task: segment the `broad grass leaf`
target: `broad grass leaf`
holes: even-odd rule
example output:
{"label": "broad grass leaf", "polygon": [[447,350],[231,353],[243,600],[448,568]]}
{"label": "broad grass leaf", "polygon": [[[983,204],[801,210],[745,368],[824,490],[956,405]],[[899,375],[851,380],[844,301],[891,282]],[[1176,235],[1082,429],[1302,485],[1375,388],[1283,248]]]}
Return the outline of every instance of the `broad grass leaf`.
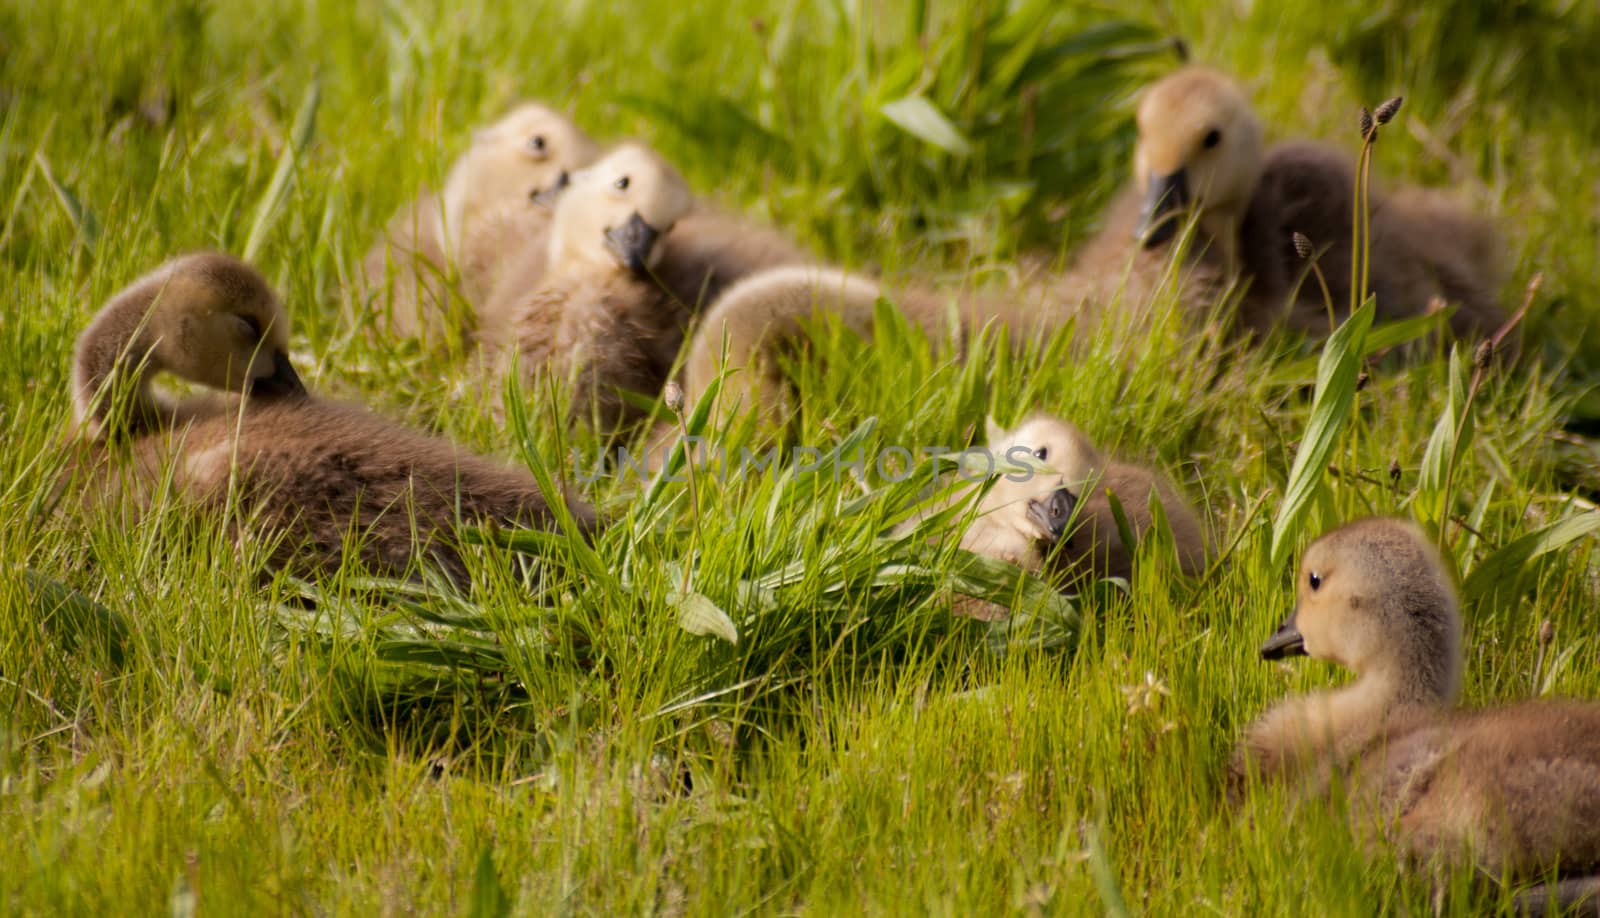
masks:
{"label": "broad grass leaf", "polygon": [[517,372],[514,366],[507,376],[504,400],[507,426],[541,492],[547,496],[547,504],[565,538],[565,545],[577,567],[588,577],[597,582],[605,583],[613,580],[611,570],[590,545],[563,498],[565,490],[560,488],[538,449],[534,438],[526,404],[517,381]]}
{"label": "broad grass leaf", "polygon": [[[1370,356],[1419,339],[1444,326],[1456,307],[1448,307],[1437,312],[1375,324],[1369,329],[1361,349],[1364,356]],[[1277,372],[1283,379],[1297,379],[1314,372],[1320,362],[1320,355],[1304,357],[1282,365]]]}
{"label": "broad grass leaf", "polygon": [[691,634],[716,636],[736,646],[739,642],[738,629],[731,617],[707,597],[695,590],[685,594],[676,593],[669,597],[669,604],[678,612],[678,622],[683,629]]}
{"label": "broad grass leaf", "polygon": [[1469,602],[1502,595],[1518,583],[1531,562],[1544,555],[1563,549],[1577,541],[1600,532],[1600,510],[1587,510],[1522,536],[1492,553],[1476,566],[1466,579],[1462,589]]}
{"label": "broad grass leaf", "polygon": [[31,602],[40,622],[59,636],[65,646],[71,649],[88,646],[103,654],[110,663],[119,668],[125,664],[127,648],[131,640],[131,630],[122,615],[77,591],[50,578],[30,570],[24,570],[23,577]]}
{"label": "broad grass leaf", "polygon": [[913,136],[954,156],[963,157],[971,155],[973,147],[972,143],[947,116],[923,96],[915,93],[885,104],[880,109],[881,113],[894,124]]}
{"label": "broad grass leaf", "polygon": [[468,912],[469,918],[503,918],[511,913],[513,903],[509,894],[501,882],[493,858],[493,846],[486,844],[479,850]]}
{"label": "broad grass leaf", "polygon": [[1284,499],[1273,525],[1271,553],[1272,568],[1280,569],[1299,535],[1305,510],[1325,476],[1328,463],[1353,406],[1365,336],[1374,316],[1374,302],[1370,298],[1327,339],[1320,360],[1310,419],[1293,462],[1286,486]]}
{"label": "broad grass leaf", "polygon": [[1452,347],[1449,358],[1447,396],[1445,405],[1435,425],[1425,450],[1418,481],[1418,505],[1424,518],[1442,525],[1450,505],[1448,490],[1453,469],[1459,464],[1461,456],[1470,445],[1474,430],[1473,420],[1469,413],[1462,413],[1466,403],[1465,384],[1466,371],[1462,364],[1460,348]]}

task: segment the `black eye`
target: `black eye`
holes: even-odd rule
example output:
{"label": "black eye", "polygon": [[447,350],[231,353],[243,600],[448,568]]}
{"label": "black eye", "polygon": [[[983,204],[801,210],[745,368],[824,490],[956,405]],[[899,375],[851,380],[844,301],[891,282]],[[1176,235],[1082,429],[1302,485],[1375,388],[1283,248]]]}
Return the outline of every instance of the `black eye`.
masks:
{"label": "black eye", "polygon": [[530,149],[536,152],[543,153],[546,149],[546,143],[545,138],[541,135],[535,135],[527,142]]}
{"label": "black eye", "polygon": [[625,190],[629,187],[630,179],[628,176],[623,176],[614,181],[614,187],[619,190]]}
{"label": "black eye", "polygon": [[1208,149],[1216,147],[1221,142],[1221,132],[1217,129],[1213,128],[1207,132],[1203,139],[1203,146]]}
{"label": "black eye", "polygon": [[247,336],[253,341],[259,341],[263,335],[262,326],[259,320],[255,316],[249,315],[238,315],[237,317],[243,325],[246,331]]}
{"label": "black eye", "polygon": [[1034,450],[1033,454],[1038,460],[1043,461],[1047,459],[1049,451],[1047,447],[1039,447]]}
{"label": "black eye", "polygon": [[1312,591],[1318,590],[1322,583],[1322,578],[1317,572],[1313,571],[1308,573],[1308,583]]}

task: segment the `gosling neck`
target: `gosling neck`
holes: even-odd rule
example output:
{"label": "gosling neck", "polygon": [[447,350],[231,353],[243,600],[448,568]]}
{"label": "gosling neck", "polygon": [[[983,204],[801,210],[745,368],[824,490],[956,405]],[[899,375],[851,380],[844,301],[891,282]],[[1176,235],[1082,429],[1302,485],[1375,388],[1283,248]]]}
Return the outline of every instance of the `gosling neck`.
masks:
{"label": "gosling neck", "polygon": [[1378,732],[1387,721],[1404,711],[1447,707],[1455,701],[1458,688],[1443,670],[1421,671],[1394,665],[1389,665],[1363,673],[1356,681],[1342,687],[1314,694],[1308,699],[1320,702],[1311,706],[1308,722],[1314,729],[1309,733],[1315,742],[1318,737],[1334,738],[1336,753],[1351,754]]}
{"label": "gosling neck", "polygon": [[75,355],[72,381],[75,418],[80,429],[99,439],[119,433],[138,434],[161,425],[171,411],[152,391],[151,380],[162,368],[157,347],[158,336],[150,332],[148,312],[152,298],[146,290],[133,290],[102,310],[80,337]]}
{"label": "gosling neck", "polygon": [[1243,224],[1243,209],[1232,206],[1217,208],[1208,208],[1202,213],[1199,223],[1199,230],[1211,245],[1230,276],[1237,276],[1242,273],[1243,267],[1240,246],[1240,235]]}

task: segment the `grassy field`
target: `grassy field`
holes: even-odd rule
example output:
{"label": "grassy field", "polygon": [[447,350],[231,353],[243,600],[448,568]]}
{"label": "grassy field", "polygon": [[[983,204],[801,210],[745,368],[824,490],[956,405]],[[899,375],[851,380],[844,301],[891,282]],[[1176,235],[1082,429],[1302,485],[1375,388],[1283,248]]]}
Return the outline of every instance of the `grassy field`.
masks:
{"label": "grassy field", "polygon": [[[1291,815],[1272,791],[1226,808],[1219,777],[1239,729],[1275,698],[1340,677],[1324,664],[1264,665],[1255,651],[1291,605],[1289,566],[1271,550],[1371,511],[1454,517],[1443,536],[1469,584],[1467,696],[1474,703],[1539,694],[1600,697],[1594,537],[1519,557],[1526,535],[1593,510],[1600,451],[1571,430],[1592,429],[1600,367],[1600,181],[1592,167],[1600,98],[1600,13],[1564,0],[1490,6],[1447,0],[1410,13],[1314,0],[920,6],[896,3],[524,4],[233,0],[139,3],[0,3],[0,577],[0,837],[12,839],[0,880],[0,913],[87,913],[997,912],[1287,914],[1470,913],[1504,906],[1504,893],[1459,878],[1438,892],[1313,806]],[[351,574],[308,587],[259,572],[265,552],[174,506],[134,526],[119,507],[51,506],[71,409],[66,384],[73,337],[108,295],[170,254],[206,246],[251,255],[286,296],[307,385],[494,451],[562,466],[568,447],[597,450],[592,434],[555,431],[535,398],[526,424],[501,428],[481,403],[462,355],[370,341],[343,316],[345,282],[393,209],[440,175],[477,126],[524,96],[556,101],[599,137],[643,136],[676,161],[701,193],[784,226],[825,257],[865,269],[1003,283],[1020,255],[1068,256],[1126,173],[1133,91],[1175,65],[1169,36],[1245,79],[1273,136],[1310,135],[1358,150],[1357,108],[1403,92],[1406,108],[1377,146],[1380,176],[1452,185],[1506,230],[1509,310],[1542,272],[1520,364],[1491,372],[1472,405],[1470,434],[1443,346],[1374,365],[1296,522],[1278,522],[1317,376],[1316,346],[1280,339],[1247,353],[1163,323],[1146,339],[1103,332],[1068,351],[1072,329],[1024,353],[981,352],[962,364],[887,327],[877,346],[833,334],[801,368],[797,441],[827,448],[860,429],[863,448],[957,443],[990,412],[1006,423],[1035,408],[1067,414],[1108,447],[1164,467],[1203,505],[1226,557],[1201,579],[1185,579],[1153,545],[1129,590],[1100,589],[1010,632],[952,618],[943,585],[960,561],[949,545],[926,548],[918,576],[874,581],[896,552],[874,537],[894,511],[885,482],[777,475],[655,488],[603,479],[587,492],[622,519],[592,554],[548,544],[554,600],[511,575],[505,547],[486,548],[471,596],[421,595],[404,604]],[[738,644],[680,626],[685,582],[731,615]],[[912,95],[931,100],[958,132],[907,132],[883,108]],[[751,585],[799,559],[793,576],[765,593]],[[1443,481],[1436,461],[1454,438],[1460,457]]]}

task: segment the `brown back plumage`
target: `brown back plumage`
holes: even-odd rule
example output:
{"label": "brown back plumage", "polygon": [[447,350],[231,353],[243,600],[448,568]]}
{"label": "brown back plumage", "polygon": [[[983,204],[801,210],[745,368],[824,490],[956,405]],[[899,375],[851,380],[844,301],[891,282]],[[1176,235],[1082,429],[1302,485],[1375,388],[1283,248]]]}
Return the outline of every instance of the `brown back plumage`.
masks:
{"label": "brown back plumage", "polygon": [[[79,338],[75,375],[80,412],[94,419],[93,433],[127,430],[132,443],[94,450],[90,494],[102,495],[127,483],[136,497],[156,493],[168,469],[179,497],[201,507],[221,507],[235,495],[251,532],[279,540],[275,561],[327,571],[341,564],[347,537],[360,543],[360,558],[373,570],[398,575],[427,558],[460,582],[466,570],[451,534],[457,522],[491,522],[509,526],[549,525],[554,515],[530,472],[470,453],[449,442],[388,422],[360,409],[308,397],[286,357],[287,320],[271,288],[251,267],[227,255],[203,254],[175,259],[113,297]],[[165,370],[222,391],[189,403],[198,408],[160,412],[161,423],[134,425],[146,413],[107,409],[91,380],[122,380],[141,395],[131,405],[158,404],[150,389],[151,375]],[[592,509],[578,502],[568,502],[581,527],[591,530],[597,522]]]}
{"label": "brown back plumage", "polygon": [[[166,435],[148,437],[135,444],[138,478],[159,482],[162,468],[170,463],[174,489],[187,501],[206,509],[222,509],[232,494],[240,502],[248,529],[279,539],[273,558],[276,565],[328,572],[342,565],[347,544],[355,545],[365,568],[393,576],[413,572],[419,560],[436,567],[459,585],[468,577],[455,532],[460,524],[491,524],[507,527],[551,527],[555,520],[545,496],[528,470],[475,454],[450,442],[382,419],[359,407],[315,398],[297,401],[248,402],[240,409],[219,412]],[[593,532],[598,522],[590,507],[570,499],[566,502],[583,531]]]}

